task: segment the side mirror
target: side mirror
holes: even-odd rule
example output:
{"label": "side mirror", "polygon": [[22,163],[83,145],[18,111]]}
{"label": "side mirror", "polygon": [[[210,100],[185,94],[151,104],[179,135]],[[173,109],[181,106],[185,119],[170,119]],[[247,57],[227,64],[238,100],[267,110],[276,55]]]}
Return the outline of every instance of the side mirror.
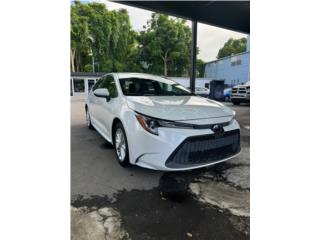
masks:
{"label": "side mirror", "polygon": [[102,88],[94,90],[93,94],[97,97],[106,98],[107,101],[110,101],[110,96],[109,92],[107,88]]}

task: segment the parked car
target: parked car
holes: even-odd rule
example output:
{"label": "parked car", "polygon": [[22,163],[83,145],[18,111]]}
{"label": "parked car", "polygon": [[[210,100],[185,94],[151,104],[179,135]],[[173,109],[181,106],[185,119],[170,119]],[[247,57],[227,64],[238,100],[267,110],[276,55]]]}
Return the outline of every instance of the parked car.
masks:
{"label": "parked car", "polygon": [[203,87],[195,87],[195,93],[196,95],[204,97],[208,97],[210,93],[210,89]]}
{"label": "parked car", "polygon": [[240,153],[240,136],[239,125],[235,119],[235,112],[216,101],[196,96],[187,89],[174,81],[161,77],[147,74],[133,73],[112,73],[103,76],[93,87],[88,96],[85,107],[87,124],[90,129],[94,128],[108,141],[114,145],[117,160],[123,167],[133,164],[152,169],[170,171],[186,170],[209,166],[229,159]]}
{"label": "parked car", "polygon": [[225,102],[229,102],[231,98],[231,94],[232,88],[228,88],[224,89],[224,100]]}
{"label": "parked car", "polygon": [[234,86],[232,89],[231,97],[231,101],[234,105],[238,105],[241,103],[250,103],[250,82],[246,82],[246,83],[242,85]]}
{"label": "parked car", "polygon": [[[199,96],[206,97],[208,97],[210,94],[210,89],[203,87],[195,87],[195,94]],[[187,87],[188,90],[190,90],[190,87]]]}

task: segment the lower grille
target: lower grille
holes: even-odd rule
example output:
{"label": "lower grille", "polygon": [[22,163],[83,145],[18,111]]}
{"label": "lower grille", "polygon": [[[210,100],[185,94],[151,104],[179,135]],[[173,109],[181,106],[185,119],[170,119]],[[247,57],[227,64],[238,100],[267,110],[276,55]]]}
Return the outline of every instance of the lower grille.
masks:
{"label": "lower grille", "polygon": [[232,156],[240,152],[240,130],[234,130],[226,132],[221,136],[216,136],[212,134],[200,136],[190,137],[184,140],[178,147],[170,156],[166,162],[166,166],[170,168],[179,168],[190,167],[210,163],[216,162],[221,160]]}

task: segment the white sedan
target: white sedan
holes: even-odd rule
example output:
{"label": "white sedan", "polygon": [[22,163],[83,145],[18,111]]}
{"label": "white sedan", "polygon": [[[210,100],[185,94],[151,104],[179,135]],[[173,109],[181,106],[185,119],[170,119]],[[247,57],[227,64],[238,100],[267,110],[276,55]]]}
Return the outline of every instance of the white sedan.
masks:
{"label": "white sedan", "polygon": [[[208,97],[210,94],[210,89],[203,87],[195,87],[195,93],[196,95],[204,97]],[[186,88],[189,90],[190,90],[190,87]]]}
{"label": "white sedan", "polygon": [[151,169],[169,171],[186,170],[209,166],[232,158],[240,153],[240,134],[239,125],[235,119],[235,112],[216,101],[196,96],[187,89],[174,81],[161,77],[147,74],[135,73],[112,73],[104,76],[95,84],[90,92],[85,106],[87,123],[88,127],[96,130],[108,141],[114,144],[117,160],[123,167],[132,164]]}
{"label": "white sedan", "polygon": [[195,94],[203,97],[208,97],[210,94],[210,89],[203,87],[195,87]]}

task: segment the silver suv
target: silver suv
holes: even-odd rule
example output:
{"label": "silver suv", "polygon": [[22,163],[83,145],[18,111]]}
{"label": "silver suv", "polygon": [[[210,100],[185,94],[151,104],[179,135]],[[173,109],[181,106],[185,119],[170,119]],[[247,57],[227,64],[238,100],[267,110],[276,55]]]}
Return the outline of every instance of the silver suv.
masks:
{"label": "silver suv", "polygon": [[241,85],[234,86],[232,89],[231,96],[231,101],[234,105],[238,105],[241,103],[250,103],[250,82],[246,82],[245,84]]}

